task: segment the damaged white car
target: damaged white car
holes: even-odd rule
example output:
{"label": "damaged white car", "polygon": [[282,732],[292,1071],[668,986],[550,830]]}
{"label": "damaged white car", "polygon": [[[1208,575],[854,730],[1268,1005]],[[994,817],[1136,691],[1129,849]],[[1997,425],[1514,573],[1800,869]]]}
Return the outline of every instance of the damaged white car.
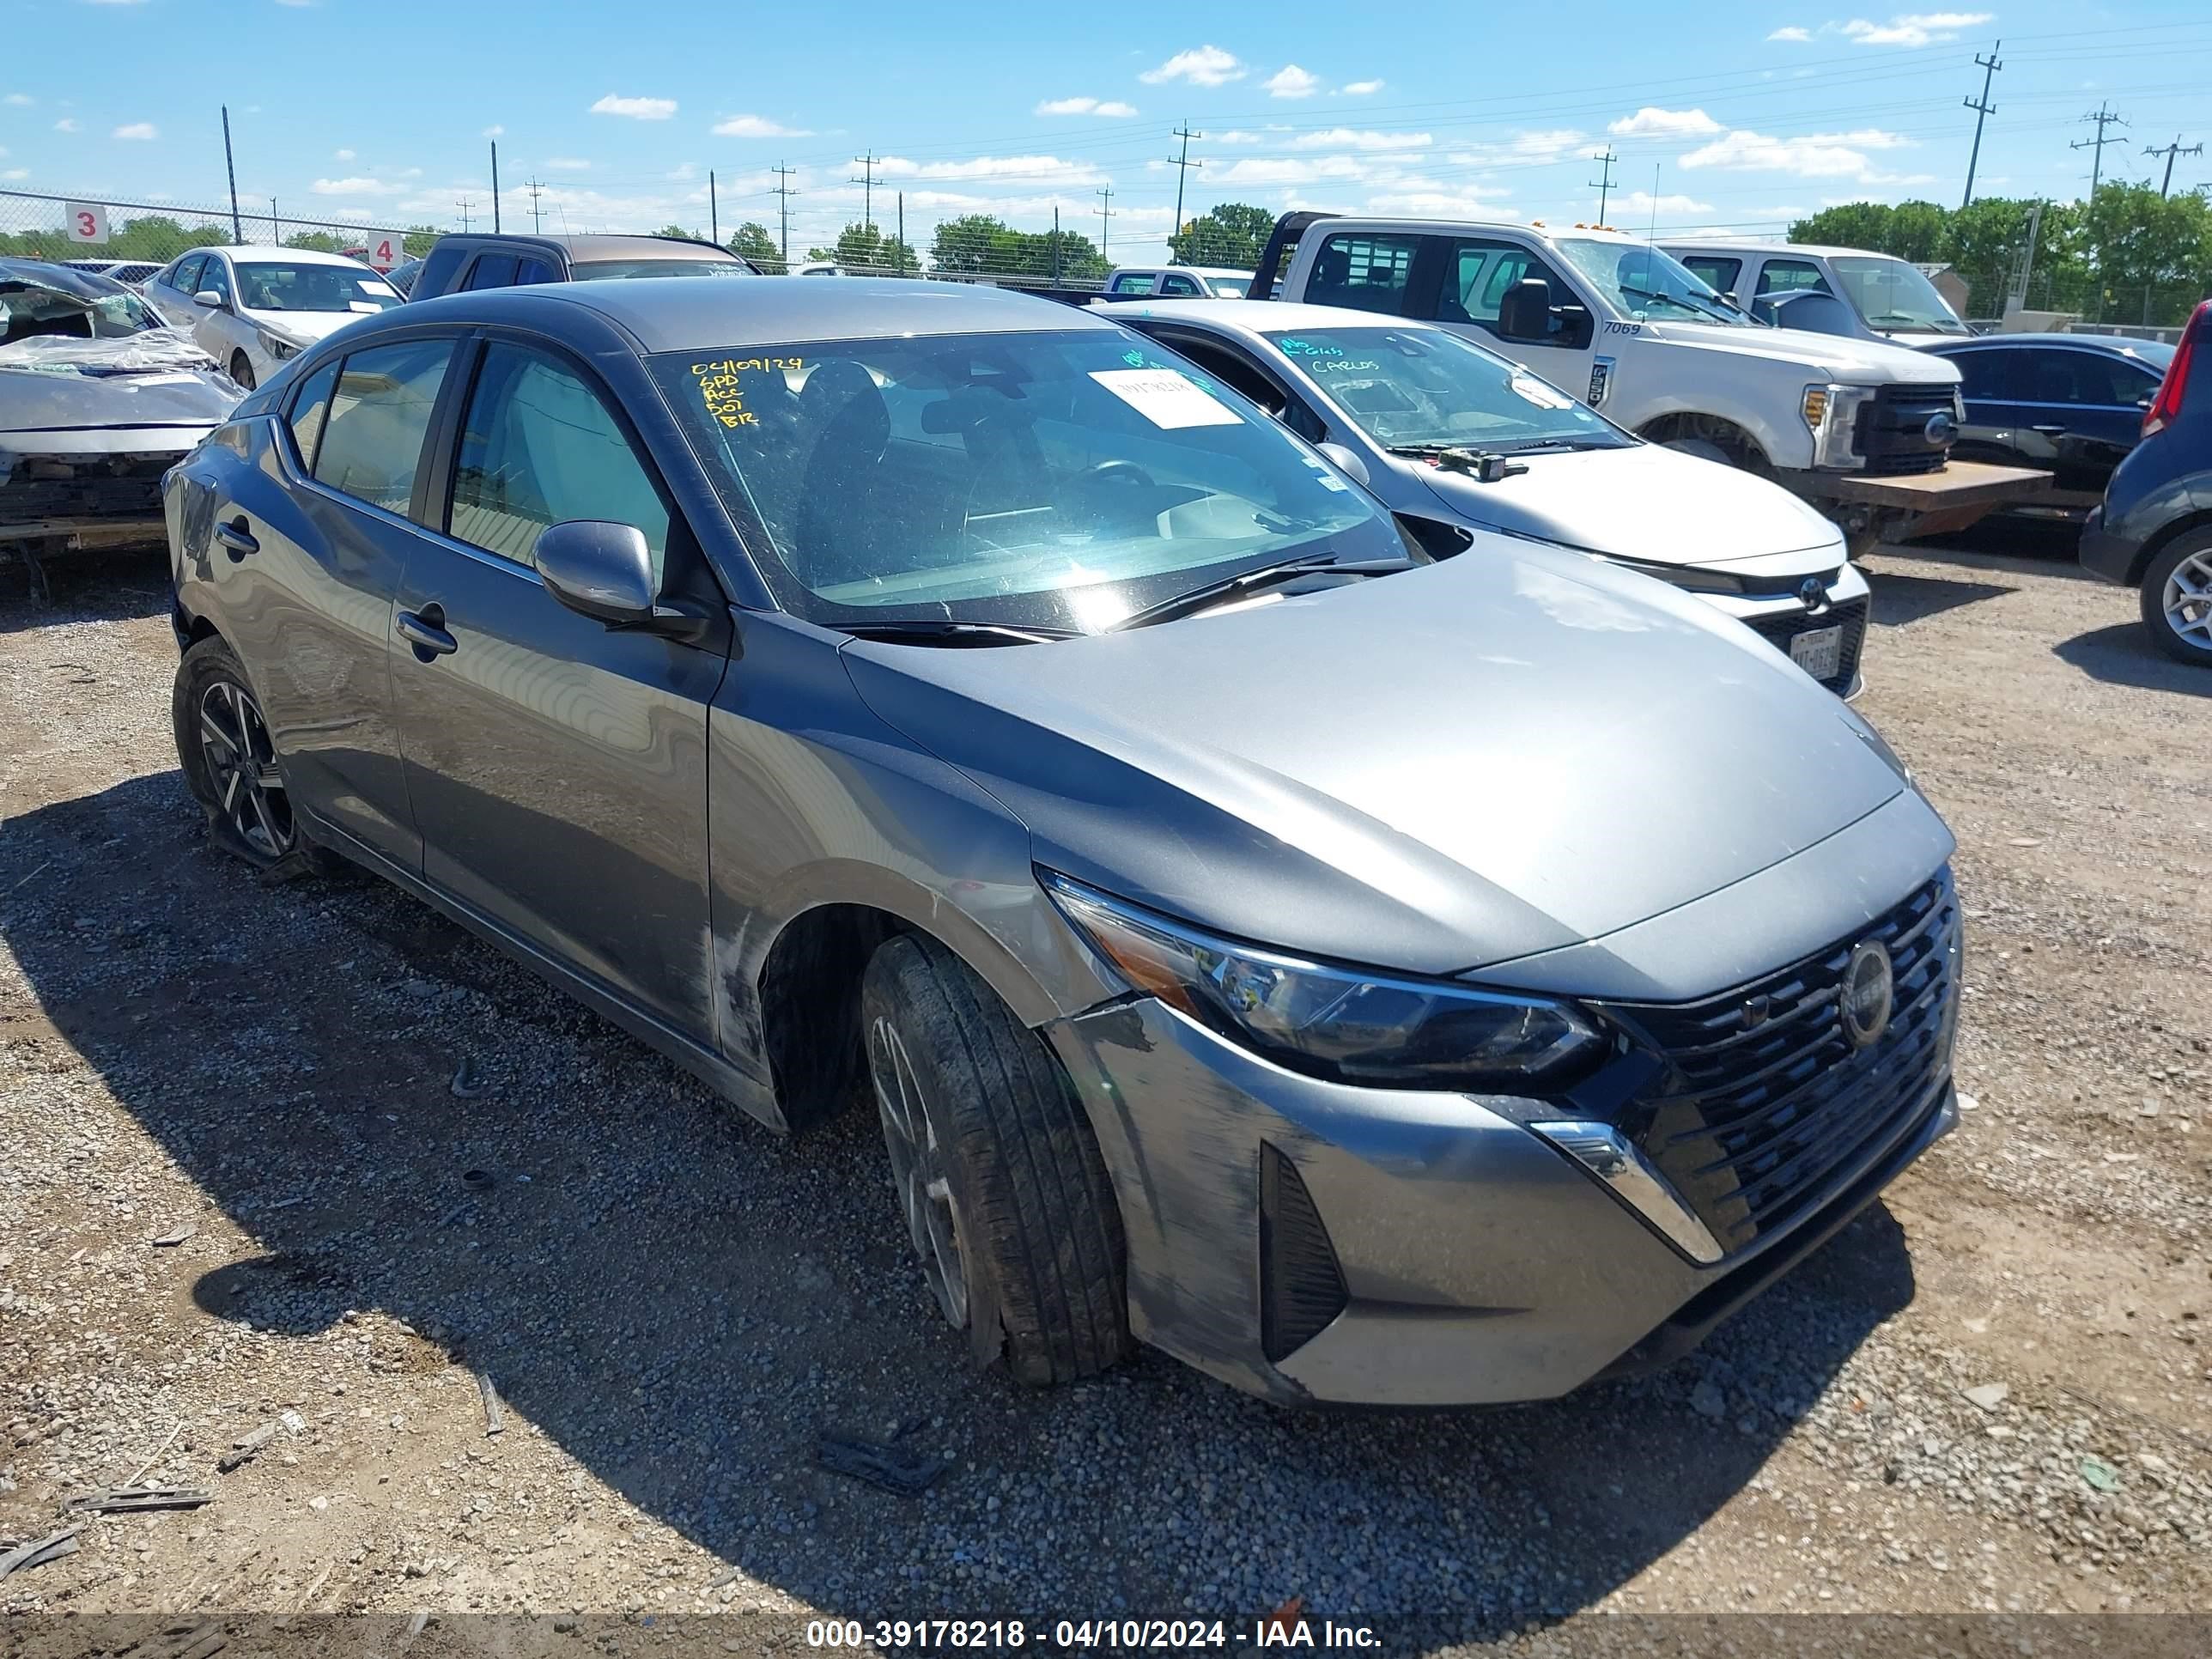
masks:
{"label": "damaged white car", "polygon": [[80,549],[162,544],[165,534],[160,485],[161,474],[226,419],[244,392],[184,333],[165,326],[143,300],[106,277],[43,261],[0,258],[0,564],[20,562],[28,569],[33,592],[45,595],[42,559]]}

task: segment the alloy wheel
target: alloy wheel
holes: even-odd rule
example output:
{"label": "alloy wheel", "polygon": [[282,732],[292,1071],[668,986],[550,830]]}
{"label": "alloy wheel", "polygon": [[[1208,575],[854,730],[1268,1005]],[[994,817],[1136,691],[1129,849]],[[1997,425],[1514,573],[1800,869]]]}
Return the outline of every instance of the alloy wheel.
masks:
{"label": "alloy wheel", "polygon": [[291,851],[297,836],[294,820],[264,722],[249,692],[232,679],[212,680],[201,696],[198,710],[200,749],[218,810],[232,830],[255,853],[272,862]]}
{"label": "alloy wheel", "polygon": [[2165,584],[2161,603],[2166,623],[2177,637],[2197,649],[2212,652],[2212,549],[2184,558],[2169,574]]}
{"label": "alloy wheel", "polygon": [[923,1085],[898,1031],[889,1020],[878,1018],[869,1033],[869,1063],[895,1188],[928,1285],[947,1321],[956,1328],[965,1328],[969,1315],[969,1294],[948,1170]]}

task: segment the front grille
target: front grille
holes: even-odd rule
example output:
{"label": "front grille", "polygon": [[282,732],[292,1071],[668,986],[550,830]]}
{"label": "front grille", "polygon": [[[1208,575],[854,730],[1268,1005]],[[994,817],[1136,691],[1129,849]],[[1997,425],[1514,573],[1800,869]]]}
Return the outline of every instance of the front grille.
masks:
{"label": "front grille", "polygon": [[1882,386],[1859,412],[1855,430],[1856,448],[1865,459],[1864,472],[1874,475],[1911,475],[1939,470],[1944,464],[1956,428],[1947,425],[1940,440],[1928,437],[1929,422],[1938,415],[1954,418],[1956,387],[1949,383]]}
{"label": "front grille", "polygon": [[1838,626],[1844,630],[1837,675],[1820,683],[1840,696],[1848,692],[1856,678],[1869,622],[1868,600],[1862,599],[1849,601],[1816,614],[1802,611],[1747,620],[1747,625],[1787,655],[1791,640],[1800,634]]}
{"label": "front grille", "polygon": [[[1667,1060],[1661,1094],[1624,1119],[1622,1126],[1730,1254],[1799,1218],[1878,1154],[1948,1073],[1957,1002],[1959,915],[1948,867],[1882,917],[1828,949],[1744,987],[1691,1005],[1616,1006],[1610,1011],[1644,1036]],[[1838,995],[1854,947],[1879,939],[1892,953],[1895,988],[1893,1016],[1884,1033],[1867,1048],[1853,1048],[1844,1030]]]}
{"label": "front grille", "polygon": [[10,478],[0,489],[0,523],[28,524],[52,520],[88,519],[160,519],[161,513],[160,478],[182,452],[151,455],[92,457],[27,455],[15,458]]}

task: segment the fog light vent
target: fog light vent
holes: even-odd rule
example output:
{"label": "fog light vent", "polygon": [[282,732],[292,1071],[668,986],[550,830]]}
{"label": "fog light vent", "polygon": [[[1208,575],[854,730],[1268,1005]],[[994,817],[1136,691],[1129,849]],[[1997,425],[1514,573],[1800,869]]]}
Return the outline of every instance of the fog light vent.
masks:
{"label": "fog light vent", "polygon": [[1327,1327],[1345,1308],[1349,1297],[1334,1249],[1314,1203],[1294,1164],[1273,1146],[1263,1143],[1261,1151],[1261,1346],[1269,1362],[1280,1361]]}

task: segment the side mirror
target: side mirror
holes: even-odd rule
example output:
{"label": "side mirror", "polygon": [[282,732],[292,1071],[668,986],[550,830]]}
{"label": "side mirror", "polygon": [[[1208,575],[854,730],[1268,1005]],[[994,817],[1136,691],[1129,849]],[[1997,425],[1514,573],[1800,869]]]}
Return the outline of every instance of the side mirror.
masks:
{"label": "side mirror", "polygon": [[1510,340],[1540,343],[1549,337],[1552,307],[1549,284],[1543,278],[1532,276],[1521,279],[1502,297],[1498,325],[1502,337]]}
{"label": "side mirror", "polygon": [[217,290],[211,289],[203,289],[193,295],[193,303],[203,307],[213,309],[221,309],[224,303],[223,295]]}
{"label": "side mirror", "polygon": [[1842,301],[1832,295],[1810,289],[1769,297],[1769,318],[1777,326],[1850,338],[1857,333],[1855,316]]}
{"label": "side mirror", "polygon": [[1363,460],[1354,451],[1340,443],[1323,441],[1316,446],[1318,451],[1340,471],[1364,487],[1370,483],[1370,474]]}
{"label": "side mirror", "polygon": [[555,524],[542,532],[535,544],[533,556],[542,580],[553,597],[568,608],[613,627],[641,627],[653,623],[658,595],[650,551],[643,533],[633,526],[616,522],[580,520]]}

